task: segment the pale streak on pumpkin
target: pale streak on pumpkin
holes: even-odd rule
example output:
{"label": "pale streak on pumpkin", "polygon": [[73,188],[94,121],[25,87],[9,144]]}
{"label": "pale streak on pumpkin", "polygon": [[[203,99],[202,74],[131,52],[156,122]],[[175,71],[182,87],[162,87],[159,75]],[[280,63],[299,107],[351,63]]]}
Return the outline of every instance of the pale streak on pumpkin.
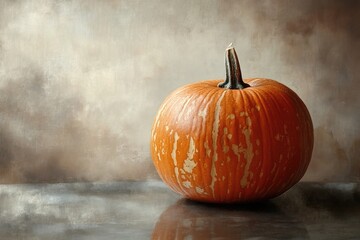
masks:
{"label": "pale streak on pumpkin", "polygon": [[229,151],[229,147],[230,146],[226,145],[226,140],[228,133],[228,129],[225,127],[223,130],[224,134],[223,135],[223,147],[222,145],[223,149],[223,152],[226,153]]}
{"label": "pale streak on pumpkin", "polygon": [[238,145],[234,144],[232,144],[232,149],[233,153],[237,156],[239,162],[240,158],[240,150]]}
{"label": "pale streak on pumpkin", "polygon": [[230,119],[234,119],[235,117],[235,115],[233,114],[229,114],[227,118]]}
{"label": "pale streak on pumpkin", "polygon": [[207,157],[210,157],[211,153],[211,150],[208,144],[208,142],[204,142],[204,145],[206,152]]}
{"label": "pale streak on pumpkin", "polygon": [[180,186],[179,175],[179,170],[177,166],[176,152],[177,150],[177,143],[179,139],[179,136],[176,131],[174,135],[174,140],[173,149],[171,154],[172,160],[173,158],[174,167],[175,167],[174,169],[177,181]]}
{"label": "pale streak on pumpkin", "polygon": [[246,125],[249,127],[251,127],[252,122],[251,121],[250,117],[247,116],[246,119]]}
{"label": "pale streak on pumpkin", "polygon": [[247,146],[245,150],[244,148],[244,155],[246,162],[243,175],[240,183],[242,188],[244,188],[247,186],[248,182],[249,170],[253,157],[254,157],[253,146],[251,142],[250,136],[251,134],[251,130],[250,128],[252,123],[250,117],[246,114],[246,121],[247,129],[246,127],[243,131],[243,133],[245,137],[245,141]]}
{"label": "pale streak on pumpkin", "polygon": [[210,186],[210,188],[212,191],[213,198],[215,196],[214,185],[215,187],[216,177],[217,176],[215,162],[216,162],[218,157],[217,152],[217,142],[219,127],[220,116],[221,104],[223,97],[225,96],[226,90],[221,94],[221,95],[216,104],[215,111],[213,126],[212,135],[213,149],[213,153],[211,169],[211,174],[212,180]]}
{"label": "pale streak on pumpkin", "polygon": [[183,168],[186,172],[191,173],[192,173],[192,171],[196,166],[197,165],[194,161],[193,159],[195,151],[195,143],[192,137],[190,139],[189,147],[187,155],[187,159],[184,161],[184,165]]}
{"label": "pale streak on pumpkin", "polygon": [[201,194],[205,193],[206,194],[204,191],[205,190],[199,187],[196,187],[195,190],[197,193]]}
{"label": "pale streak on pumpkin", "polygon": [[[198,116],[202,117],[202,129],[205,129],[206,116],[207,116],[208,107],[210,103],[210,100],[206,105],[203,110],[199,111]],[[209,145],[205,146],[206,152],[209,157],[210,155],[210,154],[211,150],[208,155],[208,151],[207,148],[210,148],[207,146]]]}
{"label": "pale streak on pumpkin", "polygon": [[192,186],[191,182],[189,181],[184,181],[182,184],[183,186],[187,188],[191,188]]}
{"label": "pale streak on pumpkin", "polygon": [[179,116],[182,116],[184,112],[187,108],[187,105],[191,102],[192,98],[191,97],[187,99],[183,107],[182,108],[181,113],[180,111]]}

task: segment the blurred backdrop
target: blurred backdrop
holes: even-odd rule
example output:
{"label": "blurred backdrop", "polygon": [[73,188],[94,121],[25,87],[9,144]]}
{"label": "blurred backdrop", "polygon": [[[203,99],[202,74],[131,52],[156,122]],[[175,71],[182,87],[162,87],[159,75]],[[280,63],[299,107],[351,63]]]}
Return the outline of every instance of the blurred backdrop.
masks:
{"label": "blurred backdrop", "polygon": [[126,179],[149,179],[158,178],[151,161],[149,147],[150,129],[158,107],[169,93],[182,85],[205,79],[224,79],[224,51],[230,42],[236,47],[240,60],[244,77],[263,77],[275,79],[291,88],[304,100],[312,116],[315,130],[315,144],[312,161],[303,180],[312,181],[360,181],[360,81],[360,1],[313,0],[241,1],[234,0],[188,1],[143,0],[111,1],[46,1],[38,0],[18,1],[2,0],[0,4],[0,183],[86,181],[102,181]]}

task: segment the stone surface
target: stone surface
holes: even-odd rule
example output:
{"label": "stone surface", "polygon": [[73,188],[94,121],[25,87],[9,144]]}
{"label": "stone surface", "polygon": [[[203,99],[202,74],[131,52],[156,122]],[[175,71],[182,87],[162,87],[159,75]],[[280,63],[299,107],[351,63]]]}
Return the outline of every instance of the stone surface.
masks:
{"label": "stone surface", "polygon": [[156,181],[143,182],[81,183],[53,184],[10,185],[0,185],[0,239],[161,239],[360,239],[360,185],[356,183],[300,183],[281,196],[268,201],[249,204],[215,205],[193,202],[182,198],[169,190],[163,183]]}

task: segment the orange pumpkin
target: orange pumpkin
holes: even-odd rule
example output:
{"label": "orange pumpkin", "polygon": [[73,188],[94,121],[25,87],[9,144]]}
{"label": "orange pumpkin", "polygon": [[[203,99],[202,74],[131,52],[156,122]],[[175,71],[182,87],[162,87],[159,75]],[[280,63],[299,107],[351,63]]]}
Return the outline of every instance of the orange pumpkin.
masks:
{"label": "orange pumpkin", "polygon": [[242,79],[239,63],[234,47],[229,47],[226,51],[225,63],[226,67],[226,78],[224,82],[220,80],[209,80],[187,85],[175,90],[163,103],[158,112],[152,129],[151,144],[151,151],[153,162],[162,180],[174,191],[190,199],[207,202],[242,202],[262,200],[274,197],[286,191],[300,180],[304,174],[310,161],[313,147],[313,128],[310,115],[304,103],[295,93],[287,87],[273,80],[261,78]]}

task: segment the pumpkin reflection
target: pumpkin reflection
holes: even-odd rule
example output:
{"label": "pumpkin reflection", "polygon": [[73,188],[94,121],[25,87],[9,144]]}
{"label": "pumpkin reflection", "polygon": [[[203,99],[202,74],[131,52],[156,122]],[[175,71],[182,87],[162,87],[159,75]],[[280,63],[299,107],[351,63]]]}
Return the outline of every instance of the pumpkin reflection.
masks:
{"label": "pumpkin reflection", "polygon": [[222,206],[210,204],[197,203],[190,200],[181,199],[175,204],[171,206],[162,213],[157,222],[153,231],[152,240],[175,239],[247,239],[251,238],[270,239],[308,239],[308,233],[302,223],[285,215],[275,205],[270,202],[265,202],[248,205],[232,205]]}

